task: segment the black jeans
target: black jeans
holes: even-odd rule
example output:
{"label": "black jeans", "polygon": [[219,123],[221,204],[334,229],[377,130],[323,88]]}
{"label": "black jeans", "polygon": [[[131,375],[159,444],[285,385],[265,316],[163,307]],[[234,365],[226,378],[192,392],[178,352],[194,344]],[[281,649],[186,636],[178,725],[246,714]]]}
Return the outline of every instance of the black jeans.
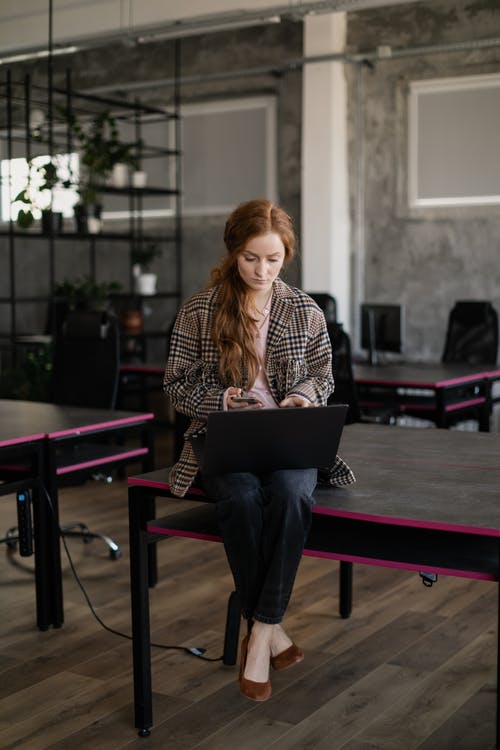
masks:
{"label": "black jeans", "polygon": [[218,520],[227,557],[242,604],[243,616],[270,624],[279,623],[283,619],[291,594],[296,574],[311,522],[313,500],[312,496],[317,480],[317,469],[282,470],[260,475],[249,473],[237,473],[202,477],[204,489],[216,502]]}

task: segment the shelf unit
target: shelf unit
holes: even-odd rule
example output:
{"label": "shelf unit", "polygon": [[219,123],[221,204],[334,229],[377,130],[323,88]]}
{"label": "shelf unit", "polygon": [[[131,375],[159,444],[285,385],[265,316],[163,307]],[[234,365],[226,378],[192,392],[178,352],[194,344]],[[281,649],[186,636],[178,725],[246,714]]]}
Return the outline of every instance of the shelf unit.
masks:
{"label": "shelf unit", "polygon": [[[94,282],[115,280],[98,278],[98,263],[103,252],[112,255],[126,277],[125,283],[120,279],[124,292],[120,299],[127,297],[135,302],[141,298],[134,291],[131,257],[133,250],[147,243],[158,243],[168,258],[159,276],[159,291],[147,299],[147,305],[166,310],[160,326],[145,329],[138,338],[142,343],[138,356],[145,358],[144,341],[164,336],[182,298],[180,191],[179,108],[177,95],[173,108],[169,110],[140,102],[93,95],[73,90],[69,70],[66,74],[66,86],[54,87],[50,78],[48,87],[34,85],[27,74],[21,82],[15,82],[11,71],[7,70],[0,86],[0,100],[4,102],[5,119],[0,132],[1,157],[9,161],[21,156],[28,160],[37,155],[52,157],[57,154],[78,152],[75,135],[68,123],[70,113],[83,123],[104,112],[109,112],[120,126],[120,141],[134,144],[134,156],[142,169],[147,170],[147,164],[162,159],[165,165],[162,175],[165,179],[165,185],[152,184],[141,187],[116,187],[111,184],[100,184],[99,192],[105,202],[109,197],[121,203],[121,212],[127,215],[116,230],[115,222],[104,222],[102,231],[97,234],[80,234],[66,222],[62,232],[55,232],[53,228],[43,235],[38,225],[28,230],[20,230],[12,217],[0,230],[0,266],[4,279],[0,289],[0,337],[15,355],[23,338],[28,334],[36,335],[50,333],[46,328],[50,305],[54,303],[56,284],[62,281],[57,265],[57,251],[65,242],[85,249],[87,272],[74,275],[87,276]],[[33,242],[45,252],[44,260],[39,256],[38,262],[46,273],[46,288],[33,294],[25,293],[25,280],[19,272],[19,257]],[[150,232],[144,216],[146,201],[164,199],[169,214],[165,231],[156,225]],[[144,134],[154,122],[165,124],[168,142],[160,144],[148,144]],[[36,304],[40,307],[36,325],[30,331],[20,324],[24,306]],[[32,124],[34,112],[43,112],[43,129],[35,132]],[[124,260],[121,243],[129,250]],[[122,129],[130,139],[122,139]],[[10,185],[9,176],[4,182]]]}

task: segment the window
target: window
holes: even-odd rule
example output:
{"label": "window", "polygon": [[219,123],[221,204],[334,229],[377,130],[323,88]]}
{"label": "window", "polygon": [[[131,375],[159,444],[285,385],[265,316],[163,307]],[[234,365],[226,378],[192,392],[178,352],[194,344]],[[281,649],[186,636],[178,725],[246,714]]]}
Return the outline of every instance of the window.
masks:
{"label": "window", "polygon": [[183,212],[188,215],[227,214],[239,203],[252,198],[265,197],[276,200],[276,114],[274,97],[253,97],[185,106],[182,111],[182,136]]}
{"label": "window", "polygon": [[[5,159],[0,161],[1,203],[1,221],[15,220],[19,211],[24,205],[20,202],[12,202],[15,197],[28,186],[29,168],[27,160],[23,158],[15,158],[11,160]],[[34,208],[33,213],[36,219],[41,218],[41,209],[49,208],[51,195],[49,190],[39,190],[44,178],[36,169],[49,161],[49,155],[33,157],[30,180],[30,197],[33,201]],[[73,213],[73,207],[78,197],[75,188],[54,187],[52,194],[52,207],[54,211],[62,212],[64,217],[71,217]],[[59,181],[69,180],[74,183],[78,181],[78,166],[79,162],[77,153],[54,155],[53,160],[57,167]]]}
{"label": "window", "polygon": [[419,81],[410,84],[409,103],[409,157],[408,188],[410,207],[484,205],[500,203],[500,74],[476,76]]}

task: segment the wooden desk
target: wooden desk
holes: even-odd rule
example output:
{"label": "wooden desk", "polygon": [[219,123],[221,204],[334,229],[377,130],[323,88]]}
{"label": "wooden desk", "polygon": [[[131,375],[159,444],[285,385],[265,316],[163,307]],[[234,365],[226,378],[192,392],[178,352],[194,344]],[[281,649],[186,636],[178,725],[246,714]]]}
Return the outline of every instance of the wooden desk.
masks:
{"label": "wooden desk", "polygon": [[[344,429],[340,452],[356,473],[357,483],[346,488],[316,490],[311,532],[306,543],[305,554],[341,560],[342,591],[341,612],[346,617],[350,609],[350,570],[353,562],[495,581],[500,579],[500,439],[498,435],[390,427],[356,424]],[[129,479],[131,583],[134,664],[135,724],[143,735],[148,734],[152,723],[148,574],[147,549],[165,534],[175,534],[211,541],[220,539],[214,522],[215,514],[210,503],[201,508],[203,517],[198,523],[195,514],[192,528],[176,514],[162,519],[151,519],[149,504],[154,497],[171,497],[165,473],[159,471]],[[193,499],[204,500],[203,495],[193,494]],[[500,748],[500,736],[497,727],[497,747]]]}
{"label": "wooden desk", "polygon": [[374,366],[361,364],[353,367],[361,408],[368,411],[372,408],[389,407],[396,413],[403,415],[408,412],[421,414],[423,420],[432,413],[435,414],[436,425],[443,428],[448,425],[451,416],[466,419],[473,409],[479,414],[479,430],[489,432],[492,400],[492,384],[500,379],[500,369],[484,366],[453,365],[439,364],[433,365],[404,363],[398,364]]}
{"label": "wooden desk", "polygon": [[[36,467],[37,476],[31,478],[40,492],[36,508],[35,541],[37,577],[37,595],[38,627],[45,631],[49,626],[60,627],[64,622],[59,530],[58,487],[64,475],[81,473],[82,477],[92,469],[120,466],[135,459],[142,461],[143,471],[153,469],[153,441],[152,428],[154,417],[153,413],[140,413],[64,406],[28,401],[0,400],[0,437],[12,450],[12,442],[16,440],[16,445],[28,445],[34,435],[41,444],[41,458]],[[85,441],[107,440],[113,437],[119,444],[100,445],[94,450],[82,447]],[[122,445],[124,439],[134,434],[138,434],[140,446],[128,449]]]}

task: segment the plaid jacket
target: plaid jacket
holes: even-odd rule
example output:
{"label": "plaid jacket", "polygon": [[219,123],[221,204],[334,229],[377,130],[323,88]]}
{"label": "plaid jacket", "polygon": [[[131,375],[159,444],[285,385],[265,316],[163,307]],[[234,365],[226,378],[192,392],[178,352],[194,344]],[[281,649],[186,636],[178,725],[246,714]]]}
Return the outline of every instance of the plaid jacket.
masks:
{"label": "plaid jacket", "polygon": [[[274,283],[266,353],[266,369],[272,395],[278,403],[290,394],[300,394],[317,405],[325,405],[334,386],[332,372],[332,353],[323,313],[309,296],[277,279]],[[220,381],[217,368],[218,354],[210,334],[212,317],[214,313],[218,294],[218,286],[193,295],[180,309],[173,329],[163,388],[175,408],[193,419],[184,437],[203,432],[206,428],[206,419],[209,413],[223,408],[223,395],[227,387]],[[179,460],[171,470],[170,479],[171,491],[182,497],[192,484],[198,470],[198,466],[190,443],[186,440]]]}

